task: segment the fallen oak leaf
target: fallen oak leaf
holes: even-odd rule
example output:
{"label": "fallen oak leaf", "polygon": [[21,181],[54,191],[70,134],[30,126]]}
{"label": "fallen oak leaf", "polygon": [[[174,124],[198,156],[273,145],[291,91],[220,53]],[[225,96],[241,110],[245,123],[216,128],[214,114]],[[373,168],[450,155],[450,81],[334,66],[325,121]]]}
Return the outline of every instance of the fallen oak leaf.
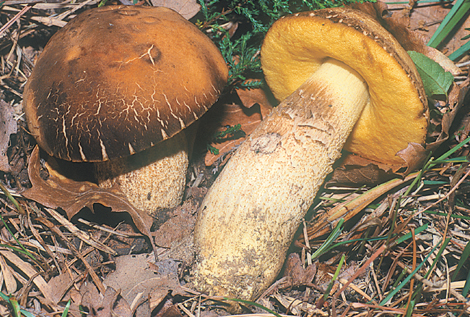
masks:
{"label": "fallen oak leaf", "polygon": [[217,153],[207,152],[205,159],[206,166],[211,166],[219,159],[242,143],[249,134],[255,129],[265,116],[267,116],[271,111],[273,107],[264,90],[258,88],[254,89],[237,89],[236,91],[242,105],[238,103],[225,103],[219,109],[218,127],[213,130],[222,131],[228,126],[234,126],[240,123],[241,129],[245,134],[244,137],[223,141],[225,142],[212,143],[211,146],[217,149]]}
{"label": "fallen oak leaf", "polygon": [[400,166],[391,166],[373,161],[352,153],[348,153],[340,162],[338,166],[334,170],[331,178],[325,185],[326,187],[337,186],[362,186],[366,185],[371,186],[391,179],[398,176],[394,171],[402,167]]}
{"label": "fallen oak leaf", "polygon": [[83,283],[80,289],[81,299],[81,306],[88,308],[89,312],[87,316],[105,317],[106,316],[116,316],[129,317],[133,316],[131,309],[127,301],[121,297],[120,291],[116,291],[111,287],[107,287],[104,294],[100,294],[96,286],[91,283]]}
{"label": "fallen oak leaf", "polygon": [[273,106],[266,93],[263,89],[259,88],[249,89],[243,89],[239,88],[235,90],[237,94],[244,107],[249,108],[253,107],[254,105],[258,104],[260,108],[261,117],[264,118],[272,111]]}
{"label": "fallen oak leaf", "polygon": [[422,166],[430,151],[426,149],[420,144],[414,143],[409,143],[407,148],[400,150],[396,155],[403,159],[403,164],[391,165],[374,161],[360,156],[353,153],[347,153],[334,170],[331,179],[324,185],[327,187],[342,185],[343,186],[370,186],[379,184],[390,180],[397,177],[402,177]]}
{"label": "fallen oak leaf", "polygon": [[442,127],[439,135],[435,141],[427,144],[426,149],[430,151],[434,151],[443,143],[450,137],[450,132],[452,125],[460,110],[465,105],[464,101],[470,89],[470,82],[468,79],[460,85],[454,85],[449,95],[449,99],[448,103],[450,107],[451,111],[446,112],[442,117],[441,124]]}
{"label": "fallen oak leaf", "polygon": [[22,192],[22,196],[35,201],[45,206],[53,209],[58,208],[62,208],[70,219],[82,209],[86,207],[93,211],[93,204],[98,203],[104,206],[109,207],[116,212],[128,212],[131,216],[138,230],[150,239],[153,249],[155,249],[154,243],[151,237],[150,229],[153,222],[153,218],[143,211],[137,209],[129,203],[125,196],[118,190],[114,188],[104,189],[93,183],[85,181],[74,181],[63,176],[53,169],[48,168],[49,178],[45,181],[40,175],[40,155],[39,148],[36,146],[32,152],[29,160],[28,171],[32,187]]}
{"label": "fallen oak leaf", "polygon": [[178,270],[179,262],[170,259],[161,261],[155,262],[155,258],[147,254],[140,254],[136,255],[127,255],[116,257],[115,262],[116,267],[115,271],[107,275],[104,281],[105,284],[116,289],[120,289],[122,296],[127,302],[132,303],[136,301],[136,298],[148,298],[149,302],[144,305],[150,305],[151,311],[161,304],[161,303],[168,294],[187,296],[188,294],[185,289],[180,284],[178,277]]}
{"label": "fallen oak leaf", "polygon": [[417,169],[421,167],[428,156],[430,150],[426,150],[421,144],[411,142],[413,143],[408,144],[407,148],[403,149],[396,154],[405,161],[408,169],[404,172],[404,176],[408,174],[412,171]]}
{"label": "fallen oak leaf", "polygon": [[227,126],[231,127],[240,124],[240,130],[245,133],[244,137],[239,137],[235,139],[229,138],[224,142],[211,143],[211,146],[217,149],[218,153],[207,152],[205,159],[206,166],[211,166],[220,158],[236,147],[244,141],[246,136],[253,131],[262,120],[259,104],[250,108],[246,108],[234,103],[229,103],[222,106],[220,110],[222,115],[217,132],[223,132]]}

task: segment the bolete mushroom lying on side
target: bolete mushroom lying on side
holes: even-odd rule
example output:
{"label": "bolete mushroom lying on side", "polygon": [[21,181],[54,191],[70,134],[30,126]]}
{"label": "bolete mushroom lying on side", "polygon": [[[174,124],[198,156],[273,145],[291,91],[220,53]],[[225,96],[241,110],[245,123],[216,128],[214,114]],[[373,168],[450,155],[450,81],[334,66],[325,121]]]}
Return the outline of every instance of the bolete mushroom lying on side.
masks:
{"label": "bolete mushroom lying on side", "polygon": [[428,116],[427,103],[421,81],[412,61],[395,39],[373,19],[363,13],[349,9],[339,8],[300,13],[280,19],[268,31],[261,50],[261,61],[266,80],[277,98],[283,100],[239,148],[211,187],[200,208],[195,233],[197,260],[194,275],[194,283],[198,288],[211,294],[254,300],[271,284],[280,271],[295,233],[324,179],[332,170],[332,165],[340,156],[345,143],[349,150],[374,160],[393,163],[401,160],[394,154],[407,147],[409,142],[424,143],[427,130]]}
{"label": "bolete mushroom lying on side", "polygon": [[180,132],[200,117],[217,99],[227,80],[228,72],[224,59],[214,44],[198,28],[175,12],[166,8],[123,6],[106,6],[86,11],[75,18],[53,36],[39,58],[24,90],[24,109],[29,128],[41,148],[51,155],[64,160],[79,162],[102,162],[97,167],[97,177],[102,186],[109,187],[117,184],[135,206],[151,214],[159,207],[173,207],[180,203],[182,198],[188,161],[188,146],[185,134]]}

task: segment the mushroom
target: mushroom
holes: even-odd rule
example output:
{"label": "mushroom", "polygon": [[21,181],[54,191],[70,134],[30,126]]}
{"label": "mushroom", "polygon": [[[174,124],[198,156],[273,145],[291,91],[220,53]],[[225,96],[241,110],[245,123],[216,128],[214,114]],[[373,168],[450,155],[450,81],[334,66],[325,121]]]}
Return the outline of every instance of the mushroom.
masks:
{"label": "mushroom", "polygon": [[275,108],[240,147],[230,160],[208,192],[200,207],[195,232],[195,243],[197,260],[194,271],[194,283],[197,288],[210,294],[251,300],[255,300],[274,280],[279,273],[294,235],[325,178],[332,170],[332,164],[340,157],[343,146],[365,157],[382,162],[394,163],[401,160],[394,155],[412,142],[424,143],[427,130],[428,116],[427,103],[421,80],[411,59],[395,39],[373,19],[359,11],[343,8],[336,8],[294,14],[276,21],[268,32],[261,48],[261,61],[266,80],[276,97],[283,101]]}
{"label": "mushroom", "polygon": [[228,70],[222,55],[210,39],[191,23],[172,10],[161,7],[107,6],[86,11],[75,18],[53,36],[40,56],[25,88],[24,95],[24,109],[29,128],[40,147],[50,155],[65,160],[77,162],[105,162],[97,164],[97,179],[103,187],[119,186],[136,207],[151,214],[158,208],[173,207],[181,202],[188,163],[188,142],[183,130],[204,114],[217,99],[227,80]]}

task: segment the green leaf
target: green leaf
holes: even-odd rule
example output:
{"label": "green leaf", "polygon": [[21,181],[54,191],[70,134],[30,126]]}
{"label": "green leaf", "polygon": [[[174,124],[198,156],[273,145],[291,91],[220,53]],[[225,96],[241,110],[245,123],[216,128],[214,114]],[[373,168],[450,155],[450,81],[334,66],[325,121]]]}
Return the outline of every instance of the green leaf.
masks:
{"label": "green leaf", "polygon": [[450,72],[446,72],[438,63],[424,55],[420,53],[413,51],[408,51],[408,53],[412,59],[415,64],[423,82],[424,88],[427,96],[432,97],[436,96],[443,95],[447,96],[448,91],[453,82],[454,78]]}

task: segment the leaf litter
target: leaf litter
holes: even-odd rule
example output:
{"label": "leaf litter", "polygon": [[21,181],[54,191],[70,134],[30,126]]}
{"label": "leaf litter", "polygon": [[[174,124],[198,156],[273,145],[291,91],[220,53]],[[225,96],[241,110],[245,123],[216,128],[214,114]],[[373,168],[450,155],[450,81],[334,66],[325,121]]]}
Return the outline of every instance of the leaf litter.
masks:
{"label": "leaf litter", "polygon": [[[23,11],[16,1],[4,1],[1,18],[16,22],[3,30],[1,39],[3,71],[1,83],[3,105],[0,112],[3,117],[0,154],[9,158],[1,169],[2,181],[14,199],[27,211],[20,215],[7,195],[0,195],[1,213],[4,222],[0,229],[1,293],[15,295],[22,307],[36,314],[60,315],[67,301],[71,301],[70,316],[80,316],[83,308],[90,316],[131,315],[188,316],[224,313],[219,299],[195,292],[186,283],[192,255],[191,236],[198,205],[211,181],[212,164],[223,166],[222,156],[227,158],[241,140],[227,140],[220,148],[220,156],[207,160],[209,173],[201,173],[201,164],[195,165],[188,174],[189,182],[185,203],[173,210],[162,211],[161,220],[148,219],[126,203],[119,193],[95,188],[92,183],[74,181],[60,176],[51,161],[42,161],[37,150],[33,151],[34,142],[23,133],[27,128],[19,115],[17,119],[12,109],[20,106],[22,88],[33,66],[35,58],[51,33],[83,9],[96,5],[98,1],[63,3],[39,3]],[[443,68],[458,76],[446,101],[436,101],[433,130],[426,148],[412,145],[400,154],[406,163],[399,167],[384,166],[349,155],[336,170],[315,204],[299,238],[295,242],[294,264],[287,265],[282,286],[260,300],[263,305],[280,313],[311,316],[341,313],[345,316],[386,313],[405,314],[412,295],[415,304],[413,315],[466,314],[469,308],[464,290],[468,263],[460,259],[469,243],[468,166],[464,162],[469,150],[465,144],[452,155],[462,161],[444,160],[420,174],[420,168],[430,155],[437,157],[466,139],[470,132],[465,99],[468,89],[467,70],[441,61]],[[439,60],[442,55],[423,45],[449,8],[419,6],[413,10],[390,9],[379,3],[363,5],[383,22],[407,48]],[[240,124],[247,135],[272,107],[263,90],[240,90],[226,104],[214,109],[219,119],[205,135],[222,130],[228,125]],[[98,203],[115,210],[128,212],[139,232],[133,232],[131,226],[120,223],[111,227],[105,223],[96,226],[75,220],[87,205],[92,211]],[[337,224],[340,217],[350,220],[334,240],[337,245],[319,258],[312,258],[313,253]],[[445,257],[437,257],[412,275],[409,274],[434,250],[443,237],[453,237],[446,248]],[[143,233],[157,244],[134,255],[132,246]],[[349,257],[329,292],[327,287],[343,253]],[[196,11],[196,1],[162,1],[188,8],[189,16]],[[446,54],[459,45],[460,35],[455,35],[442,49]],[[27,47],[20,41],[34,34],[42,44]],[[205,146],[199,146],[193,159],[204,163]],[[248,304],[247,310],[253,317],[266,312]],[[8,301],[0,301],[1,314],[9,315]],[[115,253],[124,242],[130,254]],[[397,241],[396,233],[407,233],[409,238]],[[20,162],[28,162],[29,180],[21,172],[27,165]],[[388,302],[383,302],[393,289],[395,297]],[[413,284],[400,283],[409,277]],[[18,245],[30,251],[28,256]],[[159,258],[155,262],[154,250]],[[387,16],[391,10],[393,19]]]}

